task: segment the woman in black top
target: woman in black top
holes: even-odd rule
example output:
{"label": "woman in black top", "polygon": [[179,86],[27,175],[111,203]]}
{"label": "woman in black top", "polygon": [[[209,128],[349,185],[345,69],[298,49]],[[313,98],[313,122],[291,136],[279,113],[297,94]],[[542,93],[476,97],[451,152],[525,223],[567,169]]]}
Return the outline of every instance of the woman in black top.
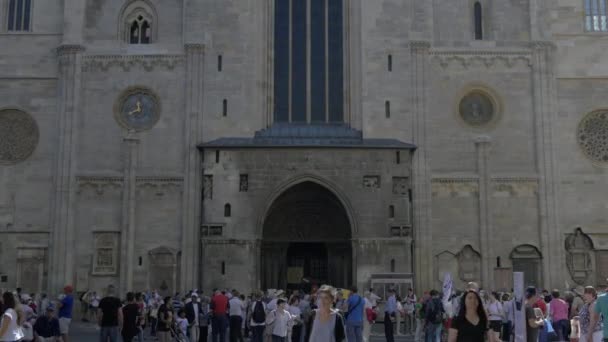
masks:
{"label": "woman in black top", "polygon": [[486,341],[495,342],[499,342],[491,332],[488,327],[488,320],[480,298],[477,292],[470,290],[463,294],[460,301],[460,309],[458,314],[452,321],[449,331],[448,342],[482,342]]}

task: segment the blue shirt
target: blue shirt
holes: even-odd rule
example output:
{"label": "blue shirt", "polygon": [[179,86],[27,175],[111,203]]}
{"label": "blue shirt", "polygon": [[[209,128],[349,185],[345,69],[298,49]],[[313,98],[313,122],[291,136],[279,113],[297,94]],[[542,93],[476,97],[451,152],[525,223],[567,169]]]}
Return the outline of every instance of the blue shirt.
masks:
{"label": "blue shirt", "polygon": [[363,322],[364,301],[362,297],[355,293],[349,297],[347,301],[348,307],[348,315],[346,321],[349,322]]}
{"label": "blue shirt", "polygon": [[397,303],[395,295],[391,295],[389,298],[385,307],[385,312],[392,314],[397,310]]}
{"label": "blue shirt", "polygon": [[61,318],[67,318],[71,319],[72,317],[73,302],[74,300],[72,295],[68,293],[61,302],[62,306],[59,310],[58,317]]}
{"label": "blue shirt", "polygon": [[[604,294],[599,296],[596,302],[595,307],[595,312],[601,315],[603,315],[605,321],[608,316],[608,294]],[[604,321],[603,328],[603,334],[604,338],[608,338],[608,323],[607,325]]]}

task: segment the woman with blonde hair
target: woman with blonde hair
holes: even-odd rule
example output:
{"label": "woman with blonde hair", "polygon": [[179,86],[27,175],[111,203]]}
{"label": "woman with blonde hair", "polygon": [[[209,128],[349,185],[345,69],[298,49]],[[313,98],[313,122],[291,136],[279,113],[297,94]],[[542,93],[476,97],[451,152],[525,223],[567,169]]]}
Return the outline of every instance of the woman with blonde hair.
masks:
{"label": "woman with blonde hair", "polygon": [[335,290],[330,286],[324,285],[316,292],[318,308],[311,312],[307,327],[306,341],[311,342],[323,341],[324,342],[343,342],[346,338],[344,320],[338,310],[331,309],[335,298]]}
{"label": "woman with blonde hair", "polygon": [[594,327],[590,327],[591,321],[591,312],[595,311],[595,306],[597,297],[597,293],[594,287],[588,286],[584,288],[583,296],[585,304],[580,309],[579,313],[580,335],[579,342],[602,342],[602,323],[600,319]]}

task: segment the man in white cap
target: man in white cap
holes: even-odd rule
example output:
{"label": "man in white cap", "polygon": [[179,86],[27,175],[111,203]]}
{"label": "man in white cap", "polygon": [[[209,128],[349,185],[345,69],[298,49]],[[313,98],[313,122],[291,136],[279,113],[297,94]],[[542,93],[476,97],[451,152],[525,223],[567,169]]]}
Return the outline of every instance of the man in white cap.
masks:
{"label": "man in white cap", "polygon": [[185,307],[186,317],[188,321],[189,331],[191,341],[199,341],[200,330],[199,327],[199,316],[202,315],[202,306],[198,302],[198,296],[197,292],[192,292],[191,297],[191,301],[187,303]]}

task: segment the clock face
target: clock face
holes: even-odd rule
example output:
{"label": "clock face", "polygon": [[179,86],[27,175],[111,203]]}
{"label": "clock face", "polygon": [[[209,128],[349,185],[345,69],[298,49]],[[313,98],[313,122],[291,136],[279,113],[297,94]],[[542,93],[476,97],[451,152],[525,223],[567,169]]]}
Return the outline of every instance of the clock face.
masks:
{"label": "clock face", "polygon": [[125,93],[120,99],[118,103],[116,112],[118,121],[121,125],[130,130],[139,131],[147,130],[153,127],[159,118],[160,110],[157,98],[150,91],[143,89],[135,89]]}

